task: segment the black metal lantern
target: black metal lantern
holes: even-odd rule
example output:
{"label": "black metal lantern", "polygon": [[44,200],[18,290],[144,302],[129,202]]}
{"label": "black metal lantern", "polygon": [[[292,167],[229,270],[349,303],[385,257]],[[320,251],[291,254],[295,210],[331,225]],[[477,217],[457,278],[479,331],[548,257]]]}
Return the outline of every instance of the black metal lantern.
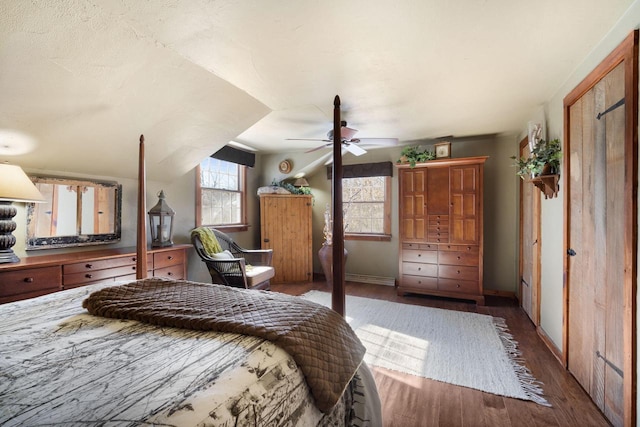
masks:
{"label": "black metal lantern", "polygon": [[166,203],[163,190],[161,190],[158,195],[159,199],[158,203],[152,208],[148,212],[150,224],[151,238],[152,236],[151,247],[159,247],[172,246],[173,227],[175,211]]}

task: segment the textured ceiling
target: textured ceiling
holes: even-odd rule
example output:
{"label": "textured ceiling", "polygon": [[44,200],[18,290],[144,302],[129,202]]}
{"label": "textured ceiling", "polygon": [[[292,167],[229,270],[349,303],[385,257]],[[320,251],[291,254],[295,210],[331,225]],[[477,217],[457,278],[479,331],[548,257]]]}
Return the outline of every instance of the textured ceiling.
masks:
{"label": "textured ceiling", "polygon": [[[448,135],[459,137],[493,133],[517,133],[544,101],[548,100],[630,5],[633,0],[541,0],[534,2],[507,0],[409,0],[392,2],[377,0],[220,1],[210,0],[103,0],[41,1],[5,0],[0,3],[0,161],[8,160],[29,168],[91,173],[112,176],[135,176],[138,137],[143,132],[147,141],[147,168],[151,179],[169,180],[190,170],[201,159],[232,139],[267,153],[311,149],[315,142],[289,141],[285,138],[323,138],[332,125],[333,96],[341,95],[344,117],[361,137],[396,137],[401,144]],[[22,132],[31,139],[28,143],[14,136],[2,137],[1,130]]]}

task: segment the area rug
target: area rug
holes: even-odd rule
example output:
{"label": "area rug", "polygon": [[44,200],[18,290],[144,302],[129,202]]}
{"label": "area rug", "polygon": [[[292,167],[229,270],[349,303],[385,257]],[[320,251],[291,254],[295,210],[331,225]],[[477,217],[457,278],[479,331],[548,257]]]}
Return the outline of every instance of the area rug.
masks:
{"label": "area rug", "polygon": [[[545,406],[551,406],[544,398],[541,384],[531,374],[524,364],[516,342],[509,332],[504,319],[473,313],[417,306],[346,295],[346,318],[366,348],[365,362],[371,366],[376,366],[470,388],[507,397],[529,400]],[[328,292],[310,291],[302,297],[330,308],[331,296]]]}

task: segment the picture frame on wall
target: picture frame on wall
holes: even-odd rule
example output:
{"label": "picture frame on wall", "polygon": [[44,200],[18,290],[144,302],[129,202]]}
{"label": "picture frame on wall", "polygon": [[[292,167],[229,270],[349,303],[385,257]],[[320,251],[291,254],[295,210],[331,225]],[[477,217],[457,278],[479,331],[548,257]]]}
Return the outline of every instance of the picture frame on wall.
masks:
{"label": "picture frame on wall", "polygon": [[451,156],[451,143],[449,142],[440,142],[442,143],[438,143],[434,144],[434,148],[435,154],[436,159],[446,158],[450,158]]}

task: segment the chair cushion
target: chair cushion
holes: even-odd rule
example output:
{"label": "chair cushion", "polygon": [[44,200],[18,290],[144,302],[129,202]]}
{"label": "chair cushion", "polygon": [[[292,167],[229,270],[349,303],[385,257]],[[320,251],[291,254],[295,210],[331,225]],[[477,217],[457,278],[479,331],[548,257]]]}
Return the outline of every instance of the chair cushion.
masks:
{"label": "chair cushion", "polygon": [[268,280],[275,276],[275,269],[270,266],[253,266],[253,268],[246,271],[247,281],[247,286],[252,287],[258,285],[258,284]]}
{"label": "chair cushion", "polygon": [[224,250],[224,251],[217,253],[210,254],[211,258],[219,260],[233,259],[234,257],[232,253],[228,250]]}

